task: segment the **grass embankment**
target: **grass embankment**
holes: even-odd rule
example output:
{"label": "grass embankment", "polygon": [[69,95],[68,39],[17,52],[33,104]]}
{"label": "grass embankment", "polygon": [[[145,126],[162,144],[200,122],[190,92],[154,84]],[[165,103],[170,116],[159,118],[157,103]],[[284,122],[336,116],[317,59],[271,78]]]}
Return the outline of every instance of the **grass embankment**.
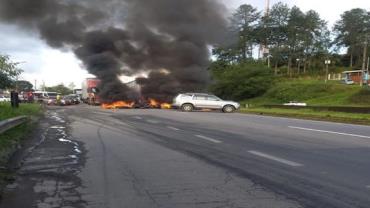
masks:
{"label": "grass embankment", "polygon": [[[41,114],[41,106],[37,104],[20,104],[20,107],[16,109],[11,108],[9,103],[0,103],[0,121],[10,118],[16,117],[19,116],[37,116]],[[32,125],[31,123],[25,123],[0,135],[0,156],[4,156],[3,154],[10,148],[19,142],[24,135],[28,133],[31,129]],[[0,163],[3,162],[4,158],[0,158]]]}
{"label": "grass embankment", "polygon": [[296,79],[294,80],[281,80],[277,81],[273,88],[267,91],[263,96],[249,100],[243,101],[243,105],[250,104],[252,107],[248,109],[242,109],[242,112],[249,113],[301,118],[307,119],[322,120],[370,125],[370,114],[345,113],[326,111],[318,111],[307,109],[290,109],[264,108],[261,106],[272,104],[281,104],[292,101],[304,102],[311,106],[342,106],[365,107],[370,107],[370,88],[363,88],[357,85],[346,85],[336,81],[330,81],[327,83],[321,80],[303,79]]}
{"label": "grass embankment", "polygon": [[243,103],[247,103],[259,106],[269,104],[282,104],[291,101],[305,102],[309,105],[336,106],[370,106],[370,89],[365,89],[357,85],[347,85],[343,84],[338,81],[330,81],[327,83],[321,80],[303,79],[290,80],[282,79],[275,83],[273,87],[260,97],[244,101]]}

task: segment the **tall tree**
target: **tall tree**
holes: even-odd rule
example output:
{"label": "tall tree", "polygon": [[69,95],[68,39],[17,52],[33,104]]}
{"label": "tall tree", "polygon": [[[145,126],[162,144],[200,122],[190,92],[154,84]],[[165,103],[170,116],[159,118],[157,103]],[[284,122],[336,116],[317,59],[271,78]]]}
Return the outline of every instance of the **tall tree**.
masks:
{"label": "tall tree", "polygon": [[307,65],[311,63],[311,59],[313,58],[318,54],[322,54],[323,58],[327,58],[329,51],[329,47],[331,42],[330,39],[330,32],[327,27],[327,22],[321,19],[319,15],[316,11],[310,10],[305,15],[304,27],[303,38],[303,66],[304,64],[303,70],[305,74]]}
{"label": "tall tree", "polygon": [[368,12],[364,9],[356,8],[345,12],[341,15],[341,19],[338,21],[336,23],[333,30],[335,33],[335,38],[334,43],[339,47],[346,47],[350,56],[350,66],[351,68],[355,65],[355,60],[359,60],[360,57],[356,57],[355,54],[361,54],[362,52],[363,46],[366,40],[369,28],[368,24],[370,16]]}
{"label": "tall tree", "polygon": [[292,66],[292,65],[295,59],[299,59],[303,55],[304,47],[304,41],[305,31],[304,24],[306,19],[305,18],[305,14],[297,7],[295,6],[291,8],[287,27],[287,32],[288,38],[287,42],[288,48],[288,73],[291,77],[293,73]]}
{"label": "tall tree", "polygon": [[239,7],[233,15],[231,19],[231,27],[234,32],[238,34],[239,40],[238,48],[240,51],[240,58],[245,61],[248,58],[252,58],[253,52],[253,46],[256,42],[256,30],[258,21],[260,18],[260,12],[258,12],[256,8],[248,4],[244,4]]}
{"label": "tall tree", "polygon": [[15,63],[10,60],[9,56],[1,55],[0,56],[0,89],[4,89],[9,88],[13,86],[15,81],[20,74],[21,74],[22,70],[18,68],[18,63]]}
{"label": "tall tree", "polygon": [[[259,40],[259,43],[264,44],[269,48],[272,62],[273,62],[275,70],[275,75],[277,72],[279,62],[283,62],[286,57],[286,47],[288,38],[287,33],[290,9],[287,4],[286,4],[280,2],[273,5],[268,16],[266,16],[260,21],[259,28],[259,32],[258,36],[263,38]],[[263,43],[264,39],[267,42]]]}

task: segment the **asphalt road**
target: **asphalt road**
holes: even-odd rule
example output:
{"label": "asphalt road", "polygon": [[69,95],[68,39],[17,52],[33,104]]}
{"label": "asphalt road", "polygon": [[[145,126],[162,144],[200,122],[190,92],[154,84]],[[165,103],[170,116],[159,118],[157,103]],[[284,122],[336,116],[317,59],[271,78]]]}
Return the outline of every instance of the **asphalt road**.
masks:
{"label": "asphalt road", "polygon": [[239,114],[229,114],[202,112],[185,113],[172,110],[105,110],[95,107],[82,105],[63,108],[51,108],[40,129],[45,129],[39,138],[44,138],[37,147],[31,148],[17,173],[17,181],[9,186],[0,207],[95,207],[99,208],[132,207],[267,207],[344,207],[370,207],[370,127],[364,126],[302,120]]}

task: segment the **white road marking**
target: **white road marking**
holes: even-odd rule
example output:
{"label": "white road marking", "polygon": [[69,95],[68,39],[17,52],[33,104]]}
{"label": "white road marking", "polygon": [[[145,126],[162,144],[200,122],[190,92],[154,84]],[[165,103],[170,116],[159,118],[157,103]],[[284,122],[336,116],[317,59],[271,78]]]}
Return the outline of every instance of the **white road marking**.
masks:
{"label": "white road marking", "polygon": [[138,116],[136,116],[133,118],[140,120],[142,120],[142,117]]}
{"label": "white road marking", "polygon": [[167,128],[168,128],[175,131],[179,131],[180,129],[170,126],[167,126]]}
{"label": "white road marking", "polygon": [[211,142],[219,144],[220,143],[221,143],[223,142],[215,139],[214,139],[201,135],[194,135],[197,137]]}
{"label": "white road marking", "polygon": [[154,124],[158,124],[160,122],[155,120],[148,120],[150,119],[146,120],[148,122]]}
{"label": "white road marking", "polygon": [[257,151],[251,150],[252,151],[247,151],[251,154],[258,156],[275,161],[284,164],[295,167],[301,167],[305,165],[298,163],[284,159],[270,155]]}
{"label": "white road marking", "polygon": [[335,134],[349,136],[355,137],[364,138],[370,139],[370,136],[359,135],[355,134],[344,133],[332,131],[321,130],[315,129],[305,128],[301,127],[289,126],[289,128],[303,130],[307,131],[311,131],[325,133]]}

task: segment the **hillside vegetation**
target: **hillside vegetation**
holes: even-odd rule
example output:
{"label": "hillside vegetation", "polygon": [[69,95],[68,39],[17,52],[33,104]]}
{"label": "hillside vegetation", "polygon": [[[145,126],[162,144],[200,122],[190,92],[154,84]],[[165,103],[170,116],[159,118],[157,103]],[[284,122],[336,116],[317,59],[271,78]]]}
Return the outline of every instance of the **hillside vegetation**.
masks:
{"label": "hillside vegetation", "polygon": [[244,104],[264,105],[267,104],[282,104],[291,101],[305,102],[309,105],[338,106],[370,106],[370,88],[362,88],[356,85],[346,85],[337,81],[333,81],[326,83],[322,80],[302,79],[289,80],[289,79],[276,80],[274,85],[263,95],[259,97],[243,101]]}

